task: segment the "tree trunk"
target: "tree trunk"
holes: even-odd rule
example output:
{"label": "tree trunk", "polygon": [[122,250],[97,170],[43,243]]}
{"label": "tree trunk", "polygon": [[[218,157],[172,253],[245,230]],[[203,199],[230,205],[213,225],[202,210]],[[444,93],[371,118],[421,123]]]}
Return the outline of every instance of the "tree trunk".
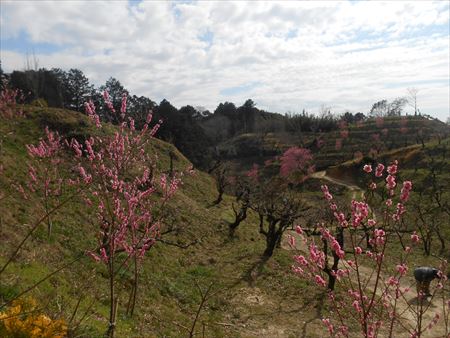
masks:
{"label": "tree trunk", "polygon": [[220,192],[219,190],[219,194],[217,198],[213,203],[213,205],[218,205],[222,200],[223,198],[222,194],[223,196],[223,192]]}
{"label": "tree trunk", "polygon": [[245,205],[241,205],[239,212],[237,212],[234,210],[234,206],[233,208],[235,215],[235,219],[233,223],[229,224],[229,231],[230,237],[234,236],[234,233],[236,229],[240,224],[243,221],[247,218],[247,205],[243,204]]}
{"label": "tree trunk", "polygon": [[117,306],[117,300],[118,300],[115,294],[114,277],[114,266],[113,257],[109,258],[111,259],[109,263],[109,268],[110,296],[110,307],[109,324],[108,329],[106,335],[109,338],[114,338],[115,329],[115,325]]}
{"label": "tree trunk", "polygon": [[263,254],[263,256],[268,258],[272,256],[275,248],[276,248],[277,244],[281,238],[281,232],[276,230],[276,224],[279,223],[275,220],[271,220],[270,222],[269,220],[269,227],[268,231],[266,235],[266,248]]}

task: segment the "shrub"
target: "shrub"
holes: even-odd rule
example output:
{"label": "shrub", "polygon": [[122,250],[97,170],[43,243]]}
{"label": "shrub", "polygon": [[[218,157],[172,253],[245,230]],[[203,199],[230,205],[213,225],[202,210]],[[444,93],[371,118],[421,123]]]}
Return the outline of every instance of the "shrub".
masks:
{"label": "shrub", "polygon": [[37,306],[37,302],[32,298],[25,298],[23,299],[19,299],[13,302],[12,306],[8,308],[5,312],[0,312],[0,336],[4,337],[19,338],[61,338],[67,336],[67,327],[66,322],[62,319],[55,320],[43,313],[41,313]]}

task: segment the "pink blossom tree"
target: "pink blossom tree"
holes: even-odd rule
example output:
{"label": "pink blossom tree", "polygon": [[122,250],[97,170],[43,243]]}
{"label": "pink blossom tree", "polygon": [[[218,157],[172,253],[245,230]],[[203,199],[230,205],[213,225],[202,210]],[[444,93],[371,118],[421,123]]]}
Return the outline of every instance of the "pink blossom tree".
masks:
{"label": "pink blossom tree", "polygon": [[[122,122],[114,135],[91,137],[82,144],[75,140],[70,141],[78,162],[78,171],[81,179],[86,186],[84,198],[88,206],[96,209],[96,219],[99,227],[97,239],[98,248],[88,253],[96,261],[106,266],[108,272],[110,305],[109,325],[107,335],[113,338],[115,330],[119,299],[116,288],[118,274],[130,268],[134,274],[133,287],[131,291],[128,308],[133,312],[137,291],[139,266],[145,254],[156,242],[164,230],[163,222],[167,214],[166,206],[181,184],[182,173],[175,172],[170,175],[158,172],[156,159],[148,150],[148,145],[157,131],[162,121],[150,127],[153,115],[149,114],[142,130],[136,131],[133,118],[126,118],[126,98],[124,94],[119,118]],[[93,105],[90,101],[86,106],[86,112],[99,129],[103,127]],[[109,97],[104,94],[106,105],[114,113]]]}
{"label": "pink blossom tree", "polygon": [[[364,171],[373,178],[369,183],[369,192],[378,189],[386,189],[387,193],[382,210],[376,212],[369,206],[366,193],[364,200],[351,200],[351,213],[348,218],[336,204],[327,186],[321,186],[330,211],[338,224],[334,228],[325,223],[320,226],[320,245],[314,239],[304,236],[304,230],[300,225],[296,228],[299,238],[306,243],[307,251],[294,256],[293,271],[302,278],[307,279],[327,291],[333,317],[322,319],[331,337],[350,337],[349,328],[355,326],[362,337],[370,338],[383,336],[395,337],[400,327],[403,332],[408,332],[410,337],[420,337],[427,331],[432,329],[440,319],[447,316],[450,304],[443,289],[447,278],[443,272],[447,264],[442,262],[438,275],[440,279],[433,292],[432,298],[428,300],[422,291],[418,290],[416,306],[405,298],[410,292],[407,280],[407,274],[410,268],[408,261],[412,250],[421,240],[415,232],[410,237],[410,242],[401,254],[393,257],[389,247],[397,239],[396,232],[406,212],[406,205],[412,190],[412,182],[405,180],[401,184],[397,184],[397,162],[386,167],[380,163],[375,169],[370,165],[364,165]],[[442,298],[441,314],[436,312],[431,318],[424,315],[430,310],[430,302],[438,293]],[[365,233],[363,227],[370,228],[370,239],[366,248],[361,244]],[[344,233],[350,248],[344,252],[342,237]],[[336,293],[330,285],[330,280],[335,280],[339,288]],[[341,260],[330,265],[330,255]],[[293,236],[289,241],[295,249],[297,240]],[[448,326],[445,326],[445,336],[449,334]],[[412,321],[403,318],[412,317]],[[392,267],[392,260],[396,261]]]}
{"label": "pink blossom tree", "polygon": [[[121,122],[120,126],[111,132],[111,128],[104,128],[92,102],[86,103],[86,112],[98,129],[97,136],[91,136],[82,143],[74,139],[65,141],[57,134],[46,128],[46,137],[40,140],[37,145],[28,145],[27,149],[31,160],[28,167],[28,178],[25,184],[16,183],[16,187],[24,199],[37,198],[42,204],[43,213],[32,225],[26,235],[0,269],[0,274],[8,267],[25,243],[39,226],[46,221],[51,231],[51,216],[58,210],[75,197],[81,197],[85,202],[87,207],[95,210],[95,222],[98,227],[96,247],[86,253],[96,261],[106,266],[109,285],[109,321],[107,336],[114,338],[119,300],[119,295],[117,291],[118,276],[131,269],[133,279],[127,309],[131,315],[136,303],[140,265],[146,253],[160,238],[161,234],[171,231],[163,223],[168,213],[167,205],[182,183],[183,172],[172,172],[168,175],[159,170],[157,160],[149,150],[149,146],[162,121],[150,126],[152,115],[148,114],[146,122],[141,130],[136,130],[133,119],[126,116],[126,98],[124,94],[118,118]],[[113,109],[108,95],[104,94],[106,107]],[[30,290],[28,287],[21,295]]]}
{"label": "pink blossom tree", "polygon": [[296,180],[304,180],[308,175],[314,171],[313,161],[313,157],[311,153],[308,149],[304,148],[296,147],[292,147],[287,149],[280,158],[280,176]]}
{"label": "pink blossom tree", "polygon": [[293,147],[285,151],[283,155],[278,159],[273,161],[266,161],[264,166],[253,165],[252,169],[247,173],[245,195],[246,193],[245,205],[259,214],[259,232],[265,237],[266,243],[266,247],[263,255],[266,259],[272,256],[276,247],[280,245],[283,233],[309,208],[294,187],[304,182],[314,170],[313,161],[313,157],[309,150],[303,148]]}

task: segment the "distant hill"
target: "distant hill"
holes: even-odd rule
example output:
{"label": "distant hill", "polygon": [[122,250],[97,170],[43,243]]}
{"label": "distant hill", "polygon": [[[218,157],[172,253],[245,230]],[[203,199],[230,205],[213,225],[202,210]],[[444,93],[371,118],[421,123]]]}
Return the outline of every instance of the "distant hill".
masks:
{"label": "distant hill", "polygon": [[290,147],[297,146],[308,148],[313,151],[317,170],[319,170],[359,157],[377,158],[382,153],[411,145],[421,145],[432,140],[442,139],[450,135],[450,127],[441,121],[421,116],[402,116],[398,117],[386,117],[382,119],[366,119],[357,123],[343,125],[328,132],[314,131],[307,131],[289,132],[283,131],[248,133],[235,136],[220,143],[217,147],[220,156],[234,163],[237,167],[248,168],[253,162],[261,164],[267,159],[281,154]]}

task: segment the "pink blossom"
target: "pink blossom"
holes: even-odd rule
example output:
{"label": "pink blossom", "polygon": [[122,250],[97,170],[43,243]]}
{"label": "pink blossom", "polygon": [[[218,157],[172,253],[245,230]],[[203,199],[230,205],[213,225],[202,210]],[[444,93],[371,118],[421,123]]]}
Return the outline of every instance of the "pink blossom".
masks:
{"label": "pink blossom", "polygon": [[403,186],[401,190],[401,194],[400,197],[401,201],[406,202],[409,198],[410,192],[412,189],[412,185],[411,181],[404,181],[403,184]]}
{"label": "pink blossom", "polygon": [[352,304],[352,305],[357,312],[360,313],[362,312],[362,309],[359,301],[357,300],[355,300]]}
{"label": "pink blossom", "polygon": [[355,200],[352,200],[351,204],[352,210],[352,224],[354,228],[358,227],[363,220],[368,216],[368,212],[369,208],[367,204],[364,202],[359,202]]}
{"label": "pink blossom", "polygon": [[34,167],[30,165],[29,168],[29,175],[31,179],[32,182],[35,183],[37,182],[37,176],[36,178],[37,173],[35,168]]}
{"label": "pink blossom", "polygon": [[369,189],[374,190],[377,188],[377,184],[375,182],[371,182],[369,186]]}
{"label": "pink blossom", "polygon": [[251,178],[255,180],[257,180],[258,176],[258,172],[259,166],[257,164],[253,164],[253,165],[252,169],[247,172],[246,175],[250,178]]}
{"label": "pink blossom", "polygon": [[295,228],[296,233],[300,235],[304,234],[303,233],[303,230],[300,225],[297,225]]}
{"label": "pink blossom", "polygon": [[374,232],[374,236],[375,244],[380,246],[384,244],[385,242],[385,231],[381,229],[375,229]]}
{"label": "pink blossom", "polygon": [[284,153],[280,158],[281,165],[280,168],[280,176],[288,176],[295,173],[299,172],[303,174],[308,171],[307,170],[312,164],[313,157],[311,153],[307,148],[292,147],[287,150]]}
{"label": "pink blossom", "polygon": [[26,145],[27,151],[28,149],[28,153],[31,157],[44,158],[49,158],[53,157],[60,151],[62,147],[62,143],[59,134],[51,131],[46,126],[45,130],[46,136],[46,140],[41,139],[37,146],[31,145]]}
{"label": "pink blossom", "polygon": [[413,244],[416,244],[420,242],[420,239],[415,230],[411,236],[411,240]]}
{"label": "pink blossom", "polygon": [[294,273],[301,275],[303,275],[304,271],[303,269],[297,266],[292,266],[292,269]]}
{"label": "pink blossom", "polygon": [[326,200],[329,201],[333,199],[333,197],[330,192],[329,193],[328,186],[326,185],[322,185],[321,188],[323,193]]}
{"label": "pink blossom", "polygon": [[392,176],[390,173],[386,178],[387,187],[390,189],[394,189],[396,185],[395,176]]}
{"label": "pink blossom", "polygon": [[330,319],[326,318],[328,319],[323,318],[325,319],[322,319],[322,321],[325,325],[327,327],[328,331],[330,334],[331,336],[334,332],[334,328],[330,321]]}
{"label": "pink blossom", "polygon": [[110,111],[114,113],[115,111],[115,110],[111,101],[110,100],[109,93],[105,90],[103,93],[103,97],[106,105]]}
{"label": "pink blossom", "polygon": [[345,252],[342,250],[340,245],[337,240],[333,238],[333,239],[331,243],[331,247],[337,256],[342,259],[345,255]]}
{"label": "pink blossom", "polygon": [[345,216],[342,212],[338,213],[339,212],[334,212],[334,217],[338,220],[339,224],[343,227],[347,227],[348,225],[348,223]]}
{"label": "pink blossom", "polygon": [[372,171],[372,166],[370,164],[366,164],[365,166],[364,164],[363,170],[367,173],[371,173]]}
{"label": "pink blossom", "polygon": [[296,246],[296,241],[294,237],[293,236],[289,236],[288,238],[289,242],[289,245],[293,248],[297,247]]}
{"label": "pink blossom", "polygon": [[97,262],[100,262],[101,260],[99,256],[90,251],[89,250],[86,254],[92,258]]}
{"label": "pink blossom", "polygon": [[381,177],[383,174],[383,173],[385,166],[383,164],[379,163],[376,168],[375,176],[377,177]]}
{"label": "pink blossom", "polygon": [[387,167],[387,172],[391,175],[395,175],[397,172],[398,167],[397,164],[399,162],[395,161],[393,164]]}
{"label": "pink blossom", "polygon": [[294,256],[294,260],[299,264],[303,266],[307,266],[308,264],[308,262],[306,258],[302,255],[297,255],[299,256]]}
{"label": "pink blossom", "polygon": [[107,263],[108,261],[108,256],[106,252],[106,249],[105,248],[101,248],[100,250],[101,258],[104,263]]}
{"label": "pink blossom", "polygon": [[311,243],[309,247],[309,252],[311,261],[321,268],[323,268],[325,263],[325,253],[320,250],[319,250],[315,244]]}
{"label": "pink blossom", "polygon": [[325,281],[321,276],[317,275],[315,275],[315,282],[320,286],[324,287],[326,286],[326,282]]}
{"label": "pink blossom", "polygon": [[363,251],[361,247],[355,247],[354,250],[355,254],[358,255],[362,254]]}
{"label": "pink blossom", "polygon": [[347,260],[346,262],[350,267],[355,268],[356,266],[355,262],[351,260]]}
{"label": "pink blossom", "polygon": [[348,269],[337,269],[334,273],[334,271],[331,272],[333,276],[335,276],[337,280],[341,280],[344,276],[348,276],[350,272]]}
{"label": "pink blossom", "polygon": [[125,91],[122,95],[121,110],[121,115],[122,113],[124,118],[127,108],[127,94]]}
{"label": "pink blossom", "polygon": [[399,220],[402,215],[407,211],[402,203],[397,203],[396,212],[393,216],[393,219],[397,221]]}
{"label": "pink blossom", "polygon": [[396,266],[397,271],[401,274],[399,275],[402,276],[406,275],[407,271],[408,271],[408,267],[407,265],[403,263],[404,264],[400,264]]}

